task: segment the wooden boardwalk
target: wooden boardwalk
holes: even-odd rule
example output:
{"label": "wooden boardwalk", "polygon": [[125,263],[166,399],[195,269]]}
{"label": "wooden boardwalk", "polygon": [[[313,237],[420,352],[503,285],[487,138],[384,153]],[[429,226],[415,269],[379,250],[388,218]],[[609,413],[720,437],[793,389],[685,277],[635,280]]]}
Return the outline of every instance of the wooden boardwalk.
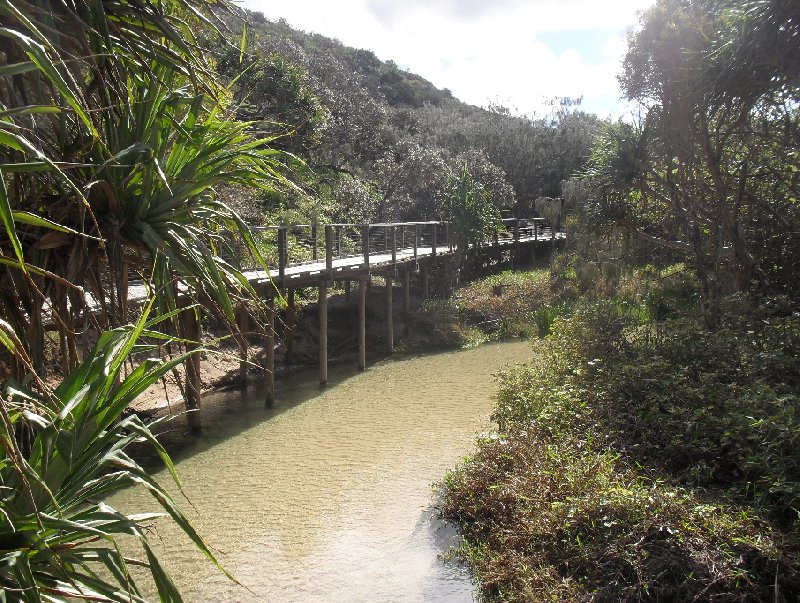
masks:
{"label": "wooden boardwalk", "polygon": [[[265,402],[270,406],[274,401],[275,349],[277,345],[275,329],[275,297],[285,297],[290,313],[295,311],[295,290],[302,287],[318,287],[319,352],[319,383],[326,386],[328,378],[328,287],[336,281],[345,282],[348,296],[352,282],[358,283],[358,368],[366,369],[366,294],[373,275],[382,276],[385,282],[386,352],[391,353],[394,347],[393,293],[394,281],[402,279],[403,295],[403,312],[407,321],[410,315],[410,293],[413,275],[424,299],[430,294],[429,276],[437,270],[438,284],[451,293],[457,271],[456,258],[459,254],[451,235],[450,225],[443,222],[414,222],[405,223],[359,225],[347,224],[281,226],[253,229],[263,238],[272,237],[272,248],[277,251],[277,266],[268,269],[244,270],[243,274],[266,301],[267,321],[264,340],[265,358],[263,366]],[[534,257],[539,245],[550,245],[565,238],[565,234],[548,229],[541,219],[508,219],[494,238],[478,246],[470,246],[466,253],[486,255],[498,262],[508,257],[514,265],[520,257]],[[200,430],[200,356],[194,355],[186,363],[186,407],[197,412],[188,413],[190,429],[196,432]],[[186,337],[197,342],[202,341],[201,321],[196,313],[185,313]],[[248,332],[251,321],[246,304],[239,307],[239,328],[244,333]],[[131,302],[141,301],[148,296],[144,286],[131,285],[128,292]],[[242,366],[244,384],[250,364],[245,357]]]}
{"label": "wooden boardwalk", "polygon": [[[455,250],[450,239],[448,224],[444,222],[413,222],[407,223],[373,224],[368,225],[336,224],[321,226],[319,230],[328,233],[324,253],[310,244],[305,246],[311,251],[312,259],[289,262],[288,253],[288,233],[298,229],[316,231],[317,227],[302,225],[279,227],[255,227],[256,232],[273,231],[276,235],[279,262],[267,271],[258,269],[244,270],[243,274],[251,284],[263,290],[271,283],[279,290],[317,285],[321,278],[329,281],[356,280],[367,273],[382,276],[389,271],[400,268],[404,269],[411,263],[424,263],[452,258]],[[484,242],[478,252],[483,253],[506,250],[510,251],[542,242],[564,239],[564,232],[554,233],[542,224],[546,221],[539,219],[515,220],[505,219],[506,230],[492,240]],[[344,228],[371,232],[357,249],[358,253],[348,253],[340,243],[337,247],[335,233]],[[140,303],[148,298],[148,292],[144,285],[131,283],[128,290],[130,303]],[[401,239],[395,235],[395,245],[392,253],[391,235],[376,238],[373,233],[382,231],[387,234],[400,228],[414,230],[416,237],[412,243],[411,237]],[[317,237],[312,233],[308,236],[315,242]],[[439,240],[433,233],[441,233]]]}

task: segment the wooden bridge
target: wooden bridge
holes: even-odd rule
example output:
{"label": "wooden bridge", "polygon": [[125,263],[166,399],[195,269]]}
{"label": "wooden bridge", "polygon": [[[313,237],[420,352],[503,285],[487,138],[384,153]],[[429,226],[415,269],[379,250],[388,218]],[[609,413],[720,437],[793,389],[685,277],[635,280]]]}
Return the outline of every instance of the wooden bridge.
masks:
{"label": "wooden bridge", "polygon": [[[410,313],[410,294],[413,275],[424,299],[430,296],[430,277],[433,270],[444,273],[443,283],[446,296],[450,294],[458,278],[456,256],[459,252],[448,222],[407,222],[382,224],[360,224],[294,225],[252,228],[276,252],[275,267],[267,271],[255,269],[243,272],[255,289],[265,297],[267,308],[264,372],[265,376],[264,395],[267,404],[274,403],[275,367],[275,297],[283,296],[291,312],[295,311],[295,289],[314,286],[318,288],[319,350],[319,382],[323,387],[328,382],[328,287],[337,281],[345,283],[346,296],[350,296],[351,283],[358,282],[358,368],[363,371],[366,366],[366,309],[367,289],[373,275],[385,278],[386,298],[386,352],[391,353],[394,347],[393,316],[393,286],[395,279],[403,281],[403,310],[407,319]],[[564,233],[551,230],[543,219],[513,219],[503,220],[503,226],[491,240],[477,246],[470,245],[465,253],[486,255],[500,261],[506,256],[513,264],[523,257],[536,258],[537,247],[564,238]],[[200,355],[194,355],[186,362],[186,408],[200,410]],[[185,312],[186,337],[199,342],[202,338],[199,316]],[[244,304],[239,311],[239,327],[243,333],[249,332],[250,316]],[[190,427],[194,432],[200,429],[199,411],[188,414]],[[130,295],[132,300],[146,293],[131,286]],[[245,357],[241,368],[244,378],[250,365]]]}

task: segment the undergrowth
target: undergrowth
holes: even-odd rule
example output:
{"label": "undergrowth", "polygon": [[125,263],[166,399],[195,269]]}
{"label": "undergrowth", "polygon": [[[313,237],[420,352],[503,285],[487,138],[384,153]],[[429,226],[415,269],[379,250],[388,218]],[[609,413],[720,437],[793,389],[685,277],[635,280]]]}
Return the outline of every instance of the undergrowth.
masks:
{"label": "undergrowth", "polygon": [[555,304],[550,284],[550,275],[548,270],[531,270],[518,272],[507,271],[476,280],[458,289],[451,299],[428,299],[422,305],[420,317],[432,325],[434,341],[440,345],[470,347],[492,340],[497,340],[510,337],[545,336],[556,317],[568,312],[568,304]]}
{"label": "undergrowth", "polygon": [[538,344],[534,361],[503,374],[494,418],[502,434],[480,441],[477,453],[445,478],[442,515],[460,525],[467,542],[462,551],[478,576],[486,600],[517,601],[764,601],[796,601],[800,595],[800,559],[798,552],[800,493],[800,313],[787,299],[728,299],[723,326],[711,333],[689,312],[694,294],[679,270],[639,272],[618,287],[615,297],[575,301],[568,316],[556,311],[547,340]]}

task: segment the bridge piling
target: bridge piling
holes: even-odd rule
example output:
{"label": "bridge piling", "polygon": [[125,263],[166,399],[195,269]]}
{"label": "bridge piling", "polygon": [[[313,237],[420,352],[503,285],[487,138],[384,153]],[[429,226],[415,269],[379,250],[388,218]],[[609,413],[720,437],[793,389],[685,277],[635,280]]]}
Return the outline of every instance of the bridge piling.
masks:
{"label": "bridge piling", "polygon": [[407,264],[404,270],[404,285],[403,289],[404,295],[404,312],[405,334],[407,338],[410,334],[411,311],[410,298],[411,270]]}
{"label": "bridge piling", "polygon": [[265,391],[264,395],[266,407],[270,408],[274,405],[275,397],[274,389],[275,385],[275,320],[274,297],[270,295],[266,300],[266,322],[265,345]]}
{"label": "bridge piling", "polygon": [[326,265],[326,278],[329,283],[331,283],[333,278],[333,227],[330,225],[325,225],[325,243]]}
{"label": "bridge piling", "polygon": [[387,350],[389,354],[393,353],[394,345],[393,339],[394,335],[393,328],[393,317],[392,313],[393,307],[393,294],[392,277],[388,275],[385,277],[386,283],[386,299],[387,343]]}
{"label": "bridge piling", "polygon": [[321,387],[326,386],[328,381],[328,351],[327,346],[328,335],[327,296],[327,280],[324,278],[319,281],[319,296],[318,300],[319,322],[319,382]]}
{"label": "bridge piling", "polygon": [[[202,426],[200,408],[201,391],[202,387],[200,375],[200,354],[196,352],[188,357],[185,362],[185,389],[188,427],[193,434],[200,434]],[[190,307],[186,308],[182,314],[184,335],[187,341],[187,351],[193,351],[197,350],[202,341],[201,310],[200,306]]]}
{"label": "bridge piling", "polygon": [[239,306],[238,311],[238,327],[240,332],[243,347],[241,351],[242,355],[239,371],[240,377],[240,387],[246,390],[247,384],[248,366],[249,352],[248,347],[249,343],[248,338],[248,334],[250,330],[250,315],[246,303],[242,302]]}
{"label": "bridge piling", "polygon": [[359,279],[358,302],[358,324],[359,370],[363,371],[366,367],[366,307],[367,277],[362,275]]}
{"label": "bridge piling", "polygon": [[292,287],[287,289],[287,304],[286,319],[284,331],[284,340],[286,351],[286,364],[291,364],[294,358],[294,345],[293,332],[297,320],[297,316],[295,296],[295,288]]}

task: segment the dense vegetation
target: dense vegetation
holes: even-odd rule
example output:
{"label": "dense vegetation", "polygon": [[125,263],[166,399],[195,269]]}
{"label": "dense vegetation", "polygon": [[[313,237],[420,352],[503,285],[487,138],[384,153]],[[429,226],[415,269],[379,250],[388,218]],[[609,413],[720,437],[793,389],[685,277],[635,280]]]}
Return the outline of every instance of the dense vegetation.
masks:
{"label": "dense vegetation", "polygon": [[479,442],[478,451],[446,478],[442,511],[461,526],[467,541],[461,551],[474,568],[486,600],[640,601],[655,600],[795,601],[800,595],[800,516],[798,512],[800,452],[800,309],[797,305],[798,155],[800,148],[800,14],[796,2],[710,2],[703,0],[661,0],[641,16],[641,27],[632,34],[621,80],[628,96],[644,105],[640,123],[603,126],[582,179],[570,181],[563,190],[578,209],[569,222],[570,245],[550,267],[549,312],[531,308],[530,316],[554,317],[546,340],[536,342],[533,362],[502,375],[495,416],[499,433]]}
{"label": "dense vegetation", "polygon": [[[464,105],[422,79],[362,51],[249,14],[250,26],[227,1],[177,0],[168,2],[68,3],[57,0],[37,3],[2,0],[0,4],[0,275],[0,378],[3,384],[1,438],[5,454],[1,469],[0,588],[8,598],[26,600],[140,600],[143,592],[129,571],[131,555],[120,550],[116,534],[135,535],[160,598],[179,601],[179,594],[151,550],[145,530],[153,515],[124,516],[101,502],[107,494],[136,482],[148,488],[162,507],[213,561],[213,556],[167,494],[124,451],[133,442],[148,441],[172,467],[147,426],[134,417],[122,418],[127,405],[150,385],[169,374],[197,370],[196,309],[202,305],[244,346],[234,318],[238,306],[248,305],[254,330],[263,328],[264,306],[240,271],[238,260],[245,256],[263,265],[265,247],[253,237],[239,210],[256,223],[335,220],[353,222],[440,217],[456,221],[461,244],[478,241],[497,224],[500,207],[528,211],[537,195],[558,193],[560,182],[584,162],[597,125],[595,117],[562,109],[545,119],[512,118],[503,108],[488,111]],[[129,275],[136,274],[150,293],[143,307],[128,307]],[[190,410],[199,392],[186,389],[184,397]]]}
{"label": "dense vegetation", "polygon": [[[161,599],[181,599],[150,547],[146,527],[153,515],[123,515],[101,502],[107,493],[141,483],[208,557],[214,557],[165,492],[124,451],[133,442],[149,442],[172,467],[147,425],[122,411],[139,393],[193,356],[199,343],[186,337],[198,304],[210,309],[238,340],[235,307],[248,303],[257,329],[264,309],[240,272],[234,247],[263,264],[262,248],[241,216],[251,221],[354,222],[441,217],[455,222],[462,245],[490,234],[502,209],[561,220],[561,194],[571,209],[569,246],[548,272],[498,276],[465,290],[452,302],[431,302],[424,311],[452,318],[442,338],[469,342],[510,333],[550,334],[534,362],[503,377],[496,415],[501,434],[483,441],[476,455],[448,478],[443,511],[462,525],[485,594],[501,599],[622,600],[795,600],[800,590],[798,551],[798,408],[800,323],[797,310],[800,155],[800,14],[794,0],[659,0],[632,35],[621,81],[628,97],[643,106],[639,123],[603,124],[564,99],[545,117],[513,116],[506,108],[475,108],[375,55],[250,14],[248,28],[227,1],[110,2],[0,0],[0,371],[4,384],[0,413],[0,561],[0,589],[10,600],[142,600],[116,535],[134,535]],[[136,271],[152,294],[142,308],[128,308],[128,270]]]}
{"label": "dense vegetation", "polygon": [[[199,52],[195,30],[214,31],[221,23],[214,15],[234,9],[229,4],[196,0],[153,3],[25,2],[0,1],[0,221],[0,335],[3,389],[0,405],[0,516],[0,594],[3,600],[60,601],[72,600],[139,601],[144,593],[129,571],[130,565],[146,565],[161,600],[178,601],[181,597],[151,549],[146,531],[156,514],[123,515],[102,502],[108,494],[132,484],[144,485],[163,509],[210,559],[215,558],[170,497],[124,450],[133,442],[150,442],[172,470],[170,459],[141,420],[122,417],[127,405],[144,390],[191,356],[196,343],[182,338],[184,318],[195,313],[195,300],[201,299],[233,326],[235,299],[254,295],[234,264],[223,258],[225,229],[258,254],[246,224],[214,194],[220,182],[274,188],[285,183],[280,153],[232,117],[208,56]],[[152,295],[142,308],[128,309],[128,268],[138,272]],[[140,546],[124,553],[116,536],[133,535]],[[45,368],[60,359],[60,376]],[[178,299],[178,279],[184,284],[183,299]]]}
{"label": "dense vegetation", "polygon": [[403,70],[393,63],[380,61],[371,51],[348,48],[335,40],[294,30],[284,22],[271,23],[258,14],[251,14],[244,56],[240,57],[239,40],[232,38],[228,49],[214,46],[219,73],[234,81],[234,101],[240,118],[256,121],[261,131],[282,137],[276,143],[304,160],[304,167],[296,166],[298,190],[287,197],[269,195],[249,207],[255,219],[263,220],[264,209],[273,221],[290,217],[300,221],[325,220],[350,222],[448,218],[447,201],[451,184],[467,165],[472,178],[488,192],[495,207],[515,210],[521,215],[531,215],[535,199],[541,196],[560,196],[561,181],[583,166],[599,124],[596,117],[576,110],[574,100],[554,101],[551,115],[536,118],[512,116],[503,106],[488,110],[466,105],[416,75]]}

